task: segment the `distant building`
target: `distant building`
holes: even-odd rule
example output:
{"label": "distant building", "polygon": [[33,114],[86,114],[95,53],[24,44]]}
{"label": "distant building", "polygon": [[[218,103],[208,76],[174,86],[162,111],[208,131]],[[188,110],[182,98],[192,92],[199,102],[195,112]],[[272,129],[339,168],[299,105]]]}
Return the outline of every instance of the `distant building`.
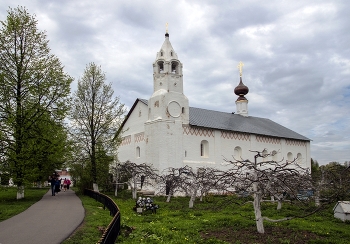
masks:
{"label": "distant building", "polygon": [[[169,167],[181,167],[188,165],[195,169],[199,167],[216,167],[224,170],[228,166],[224,164],[224,157],[229,159],[233,156],[237,159],[254,159],[254,154],[248,150],[261,151],[265,153],[277,152],[274,156],[268,157],[263,160],[296,160],[301,166],[310,168],[310,139],[266,118],[253,117],[248,114],[248,101],[246,97],[249,91],[248,87],[243,84],[241,64],[240,62],[240,78],[237,86],[234,91],[237,96],[235,113],[228,113],[200,108],[190,107],[188,98],[184,95],[183,86],[183,66],[169,40],[169,34],[166,33],[164,42],[156,56],[153,66],[153,80],[154,92],[148,100],[137,98],[122,124],[123,131],[121,144],[118,150],[118,157],[120,161],[130,160],[131,162],[151,164],[161,172]],[[237,80],[233,75],[231,80]]]}
{"label": "distant building", "polygon": [[55,170],[55,171],[59,176],[59,177],[64,179],[65,178],[71,180],[71,176],[69,171],[67,169],[63,169],[61,170]]}

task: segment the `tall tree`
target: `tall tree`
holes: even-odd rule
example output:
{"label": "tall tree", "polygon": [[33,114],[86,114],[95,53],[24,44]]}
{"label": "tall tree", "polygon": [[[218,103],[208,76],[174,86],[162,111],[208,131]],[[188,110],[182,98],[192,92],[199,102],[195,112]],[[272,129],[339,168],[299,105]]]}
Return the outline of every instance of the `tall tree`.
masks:
{"label": "tall tree", "polygon": [[[83,148],[85,152],[89,157],[91,165],[91,179],[93,183],[94,190],[98,191],[97,176],[97,171],[96,167],[97,163],[97,154],[96,150],[99,148],[104,151],[108,155],[115,155],[115,151],[119,141],[114,138],[121,122],[121,118],[125,112],[124,105],[119,103],[119,97],[113,97],[114,92],[110,84],[105,84],[106,78],[104,72],[102,72],[101,67],[93,63],[87,65],[82,77],[78,82],[78,87],[73,96],[73,104],[71,112],[71,116],[73,133],[72,134],[77,142],[85,144]],[[107,160],[106,163],[108,164],[114,160]],[[100,144],[100,148],[96,146]]]}
{"label": "tall tree", "polygon": [[31,170],[35,167],[32,160],[28,156],[28,151],[26,147],[29,139],[37,136],[34,129],[38,122],[42,119],[44,115],[49,115],[51,121],[62,121],[68,110],[68,102],[70,90],[70,85],[73,79],[64,73],[62,64],[57,57],[51,54],[45,32],[38,30],[36,16],[31,16],[24,7],[18,7],[14,9],[9,8],[6,21],[1,21],[0,38],[0,127],[2,134],[1,138],[6,146],[5,155],[14,182],[18,187],[17,199],[24,197],[23,190],[24,184],[30,180]]}

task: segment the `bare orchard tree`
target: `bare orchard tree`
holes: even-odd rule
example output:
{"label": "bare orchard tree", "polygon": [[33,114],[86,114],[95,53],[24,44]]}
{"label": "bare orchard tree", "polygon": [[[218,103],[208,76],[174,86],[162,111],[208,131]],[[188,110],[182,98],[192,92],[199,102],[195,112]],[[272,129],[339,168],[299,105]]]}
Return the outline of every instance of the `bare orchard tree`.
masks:
{"label": "bare orchard tree", "polygon": [[218,192],[224,189],[227,189],[227,182],[226,175],[222,176],[222,171],[212,168],[202,167],[195,170],[197,171],[192,170],[189,176],[189,180],[185,181],[185,186],[190,195],[189,208],[193,208],[196,197],[200,194],[200,201],[202,201],[202,197],[210,191],[214,191]]}
{"label": "bare orchard tree", "polygon": [[119,163],[117,167],[118,171],[119,177],[126,179],[129,179],[125,182],[128,184],[132,191],[132,198],[135,199],[137,198],[137,190],[138,188],[137,184],[140,183],[140,188],[141,186],[141,182],[144,183],[142,180],[148,179],[153,180],[155,181],[158,177],[158,176],[155,169],[151,166],[146,164],[139,164],[133,163],[129,161],[127,161],[123,163]]}
{"label": "bare orchard tree", "polygon": [[264,233],[264,228],[263,221],[278,222],[291,219],[294,217],[288,217],[277,220],[262,216],[261,207],[261,202],[263,201],[263,197],[274,196],[281,199],[281,195],[285,195],[288,194],[292,199],[296,199],[300,190],[307,189],[312,186],[310,173],[308,168],[302,168],[295,160],[291,161],[268,161],[262,160],[273,154],[267,154],[257,151],[250,151],[255,153],[253,162],[247,159],[245,160],[229,160],[225,159],[225,161],[231,164],[232,168],[223,174],[232,178],[233,186],[241,190],[251,193],[254,199],[253,204],[256,222],[257,230],[260,233]]}
{"label": "bare orchard tree", "polygon": [[166,202],[170,202],[171,197],[178,191],[183,191],[183,188],[185,184],[189,179],[189,177],[192,173],[192,168],[186,165],[185,167],[176,168],[172,168],[172,167],[165,170],[164,171],[162,175],[160,175],[159,180],[161,184],[161,191],[165,192],[167,196]]}
{"label": "bare orchard tree", "polygon": [[210,190],[214,190],[218,191],[226,188],[223,180],[226,176],[222,177],[219,170],[212,168],[201,167],[195,170],[187,165],[179,168],[168,168],[165,172],[160,178],[163,183],[163,192],[165,190],[167,197],[168,195],[166,202],[170,202],[171,197],[177,192],[184,192],[190,196],[189,204],[189,208],[193,208],[196,197],[200,194],[200,201],[202,201],[203,196],[209,192]]}

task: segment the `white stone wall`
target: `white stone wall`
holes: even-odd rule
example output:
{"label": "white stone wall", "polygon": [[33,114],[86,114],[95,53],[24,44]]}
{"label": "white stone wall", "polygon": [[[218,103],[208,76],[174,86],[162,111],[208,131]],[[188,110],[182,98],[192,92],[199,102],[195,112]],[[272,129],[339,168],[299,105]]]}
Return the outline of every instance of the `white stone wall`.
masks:
{"label": "white stone wall", "polygon": [[[147,118],[148,108],[143,103],[139,102],[130,116],[124,127],[129,129],[122,135],[126,138],[118,150],[118,156],[120,161],[124,161],[129,160],[136,163],[146,163],[151,164],[161,171],[169,167],[182,167],[189,164],[192,168],[205,167],[216,167],[222,169],[228,168],[230,166],[225,166],[224,157],[229,160],[233,160],[233,156],[244,159],[254,160],[255,153],[250,152],[250,150],[263,152],[264,148],[268,154],[274,151],[278,152],[275,157],[268,157],[264,160],[288,160],[288,153],[292,153],[292,159],[301,154],[300,164],[304,167],[311,167],[310,162],[310,142],[263,136],[251,134],[216,130],[185,125],[184,127],[180,120],[158,120],[149,121]],[[208,145],[208,155],[201,156],[201,141],[206,141]],[[140,157],[136,157],[136,147],[140,147]],[[241,148],[241,153],[235,156],[235,148]]]}
{"label": "white stone wall", "polygon": [[[120,162],[124,162],[128,160],[135,163],[146,163],[146,150],[144,132],[144,123],[147,119],[148,115],[148,107],[143,103],[139,101],[125,124],[123,128],[124,132],[121,137],[124,139],[118,149],[118,158]],[[136,153],[136,149],[138,146],[140,149],[140,158]]]}
{"label": "white stone wall", "polygon": [[[294,159],[299,153],[303,156],[300,160],[301,166],[310,168],[310,143],[296,140],[288,140],[243,133],[238,133],[192,127],[189,128],[184,128],[184,135],[183,142],[184,154],[183,165],[188,165],[194,168],[201,167],[217,167],[223,169],[227,168],[224,163],[224,159],[233,160],[233,157],[245,159],[254,160],[255,153],[249,151],[249,150],[262,152],[264,149],[268,153],[274,151],[278,152],[275,157],[269,157],[265,158],[265,161],[272,160],[280,161],[281,160],[287,160],[287,154],[292,153]],[[203,140],[208,141],[209,147],[209,155],[203,158],[200,154],[200,145]],[[235,148],[237,147],[241,149],[241,155],[235,155]]]}

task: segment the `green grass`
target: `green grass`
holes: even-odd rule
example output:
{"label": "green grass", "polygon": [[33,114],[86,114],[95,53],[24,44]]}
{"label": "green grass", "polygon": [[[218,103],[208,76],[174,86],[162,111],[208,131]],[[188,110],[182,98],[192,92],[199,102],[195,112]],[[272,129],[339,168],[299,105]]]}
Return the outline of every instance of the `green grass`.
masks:
{"label": "green grass", "polygon": [[[185,197],[172,198],[171,203],[165,203],[165,197],[155,197],[154,200],[160,207],[156,214],[146,213],[141,215],[136,213],[131,209],[135,202],[131,199],[119,198],[112,197],[119,207],[121,211],[123,231],[121,236],[118,239],[118,243],[226,243],[218,240],[204,241],[199,232],[205,233],[211,230],[218,230],[229,227],[233,230],[238,230],[244,228],[255,228],[254,214],[252,204],[239,205],[235,204],[241,200],[231,196],[216,196],[212,202],[202,202],[196,201],[195,205],[193,209],[188,209],[188,204],[189,198]],[[315,241],[315,243],[347,243],[350,239],[350,224],[341,222],[333,217],[332,206],[329,206],[329,208],[310,216],[277,223],[264,222],[264,227],[276,226],[291,229],[296,231],[303,230],[311,231],[320,237],[320,241]],[[276,204],[266,203],[262,204],[263,215],[272,218],[303,215],[303,210],[298,206],[287,203],[283,204],[282,210],[276,210]],[[128,235],[123,234],[129,229],[134,230]],[[287,243],[291,240],[281,240],[281,243]]]}
{"label": "green grass", "polygon": [[0,187],[0,221],[3,221],[16,215],[22,212],[41,199],[46,192],[50,189],[48,188],[25,188],[24,193],[25,198],[17,200],[16,198],[17,194],[17,187]]}
{"label": "green grass", "polygon": [[109,209],[103,209],[103,205],[92,198],[82,195],[78,194],[83,203],[85,211],[85,216],[84,221],[81,227],[77,229],[73,235],[62,243],[65,244],[89,243],[97,243],[101,237],[103,233],[104,228],[106,228],[111,221],[113,217],[109,215]]}
{"label": "green grass", "polygon": [[[166,197],[154,197],[154,202],[160,205],[160,209],[154,214],[147,212],[140,215],[133,211],[134,202],[130,192],[125,191],[117,197],[109,195],[117,204],[121,211],[122,232],[117,242],[126,244],[133,243],[195,243],[199,244],[210,243],[222,244],[227,242],[214,238],[204,240],[203,235],[209,234],[213,231],[229,230],[229,232],[245,229],[250,229],[252,233],[256,230],[252,204],[239,205],[240,200],[232,196],[217,196],[209,198],[210,202],[202,202],[196,201],[193,209],[188,208],[189,198],[185,197],[172,198],[170,203],[165,203]],[[333,217],[332,206],[322,211],[310,216],[277,223],[264,222],[265,229],[276,226],[286,230],[292,230],[296,233],[303,231],[309,231],[317,235],[318,239],[314,239],[308,243],[347,243],[350,238],[350,222],[342,222]],[[112,220],[108,210],[104,210],[101,204],[93,199],[82,195],[78,195],[82,200],[86,213],[83,225],[63,244],[95,243],[100,239],[103,230]],[[30,188],[25,190],[25,199],[16,200],[16,188],[0,188],[0,221],[11,217],[21,212],[40,199],[49,189]],[[303,210],[298,206],[287,203],[283,204],[282,210],[276,211],[276,204],[262,203],[263,216],[274,218],[299,215],[303,215]],[[299,236],[282,237],[278,243],[295,243]],[[247,235],[247,242],[240,242],[232,239],[232,243],[249,243],[251,236]],[[265,239],[270,240],[270,236],[266,235]]]}

